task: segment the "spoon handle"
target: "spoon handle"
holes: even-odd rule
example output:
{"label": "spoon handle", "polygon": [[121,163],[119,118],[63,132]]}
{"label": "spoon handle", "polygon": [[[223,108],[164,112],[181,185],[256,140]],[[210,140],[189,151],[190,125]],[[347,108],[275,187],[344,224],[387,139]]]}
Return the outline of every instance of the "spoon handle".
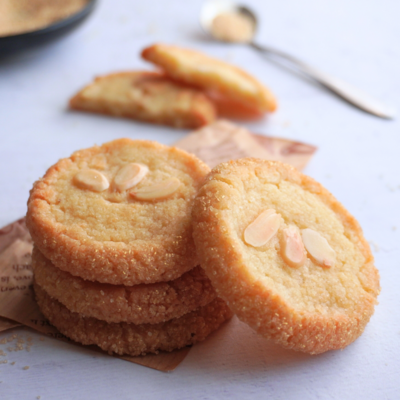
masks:
{"label": "spoon handle", "polygon": [[290,55],[279,50],[252,42],[250,45],[258,51],[276,56],[286,62],[289,62],[289,66],[296,68],[307,76],[313,79],[323,86],[350,103],[359,108],[378,117],[390,119],[395,117],[395,111],[390,107],[375,99],[366,93],[339,79],[323,72],[313,67]]}

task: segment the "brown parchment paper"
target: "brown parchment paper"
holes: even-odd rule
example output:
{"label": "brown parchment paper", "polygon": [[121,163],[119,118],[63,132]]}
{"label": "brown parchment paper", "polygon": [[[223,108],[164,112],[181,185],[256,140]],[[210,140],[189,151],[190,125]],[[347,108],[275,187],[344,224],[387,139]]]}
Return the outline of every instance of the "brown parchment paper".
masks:
{"label": "brown parchment paper", "polygon": [[234,124],[225,120],[219,120],[214,123],[193,132],[177,142],[173,145],[194,154],[208,164],[212,168],[222,162],[247,157],[253,157],[284,162],[292,165],[301,171],[307,164],[316,150],[315,146],[285,139],[271,137],[252,133],[245,128]]}
{"label": "brown parchment paper", "polygon": [[[0,256],[4,249],[8,247],[15,239],[25,237],[29,238],[29,234],[26,229],[24,225],[23,219],[22,219],[1,229],[0,230]],[[3,317],[0,317],[0,332],[16,327],[20,326],[21,324]],[[0,289],[4,282],[1,277],[0,279]],[[0,271],[0,277],[1,275],[1,269]],[[1,302],[0,305],[1,308]]]}
{"label": "brown parchment paper", "polygon": [[[41,313],[35,301],[32,286],[31,254],[33,243],[26,227],[24,217],[0,230],[0,332],[21,325],[27,326],[52,337],[82,346],[70,340],[51,326]],[[304,168],[316,149],[314,146],[283,139],[274,138],[253,134],[243,128],[223,120],[191,133],[174,145],[197,155],[211,167],[221,162],[244,157],[256,157],[283,161],[291,164],[300,169]],[[149,355],[137,357],[124,356],[119,358],[154,369],[162,371],[172,371],[179,365],[190,351],[189,347],[169,353],[161,352],[156,355]],[[100,352],[105,353],[95,346],[83,346]]]}
{"label": "brown parchment paper", "polygon": [[21,326],[22,325],[18,323],[13,321],[6,318],[0,317],[0,332],[11,329],[17,327]]}

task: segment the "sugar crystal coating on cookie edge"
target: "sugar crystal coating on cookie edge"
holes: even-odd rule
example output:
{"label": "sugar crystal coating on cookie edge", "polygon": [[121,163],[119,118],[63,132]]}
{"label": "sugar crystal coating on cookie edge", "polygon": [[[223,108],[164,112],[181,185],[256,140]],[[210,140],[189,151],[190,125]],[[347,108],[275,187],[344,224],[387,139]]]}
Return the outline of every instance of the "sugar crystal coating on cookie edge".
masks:
{"label": "sugar crystal coating on cookie edge", "polygon": [[[78,151],[69,158],[62,159],[49,169],[43,178],[36,182],[30,194],[26,223],[35,243],[42,253],[59,268],[84,279],[114,284],[134,285],[175,279],[198,264],[192,233],[190,213],[195,195],[209,169],[202,161],[182,150],[146,140],[119,139],[102,145]],[[132,187],[121,191],[121,182],[116,178],[122,169],[133,162],[147,167],[149,171]],[[161,185],[172,179],[180,182],[172,190]],[[158,185],[158,192],[149,195],[148,189]],[[137,198],[137,193],[147,192],[147,199]]]}
{"label": "sugar crystal coating on cookie edge", "polygon": [[35,282],[34,287],[36,297],[39,307],[47,319],[62,333],[71,339],[85,345],[90,345],[94,344],[111,354],[128,355],[135,356],[162,351],[172,351],[205,340],[208,335],[219,328],[224,322],[232,317],[232,312],[222,299],[217,298],[210,303],[178,318],[157,324],[143,324],[139,325],[124,323],[109,323],[89,317],[84,317],[77,313],[71,312],[57,300],[53,299]]}
{"label": "sugar crystal coating on cookie edge", "polygon": [[216,298],[216,293],[204,272],[199,266],[192,269],[173,281],[129,286],[104,284],[96,282],[87,281],[63,271],[56,267],[34,246],[32,256],[32,267],[37,284],[43,288],[48,294],[72,311],[88,317],[93,317],[111,323],[127,322],[137,324],[149,323],[153,324],[163,322],[173,318],[177,318],[183,315],[209,303]]}
{"label": "sugar crystal coating on cookie edge", "polygon": [[[213,169],[197,196],[193,210],[194,237],[201,263],[220,297],[224,298],[237,316],[266,338],[272,339],[286,348],[317,354],[328,350],[343,348],[355,340],[363,331],[373,312],[379,290],[379,274],[374,266],[372,254],[357,222],[332,195],[317,182],[285,164],[255,159],[243,159],[221,164]],[[335,257],[328,268],[319,258],[313,242],[308,250],[304,245],[305,261],[301,263],[301,233],[294,239],[299,247],[295,252],[300,265],[291,265],[281,254],[286,251],[284,230],[293,226],[301,232],[310,229],[327,242],[323,255],[327,255],[332,248]],[[263,245],[253,246],[245,242],[244,232],[263,211],[272,209],[280,218],[279,226],[275,234]]]}

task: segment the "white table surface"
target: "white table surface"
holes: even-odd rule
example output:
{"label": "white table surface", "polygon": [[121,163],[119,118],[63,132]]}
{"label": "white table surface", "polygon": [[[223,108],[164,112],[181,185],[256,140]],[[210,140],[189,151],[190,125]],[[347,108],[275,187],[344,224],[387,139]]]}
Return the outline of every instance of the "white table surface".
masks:
{"label": "white table surface", "polygon": [[[381,277],[382,290],[376,311],[362,336],[345,350],[311,356],[282,349],[258,336],[249,328],[235,319],[204,342],[194,347],[181,365],[173,373],[163,373],[99,354],[48,338],[40,341],[41,335],[20,329],[12,330],[23,338],[32,337],[33,343],[30,351],[8,352],[8,364],[0,364],[0,399],[8,399],[120,399],[260,399],[400,399],[400,156],[400,123],[376,118],[355,109],[323,90],[272,64],[249,48],[212,42],[201,33],[197,20],[201,1],[177,0],[162,1],[102,0],[91,17],[73,33],[48,46],[0,61],[0,227],[25,215],[28,192],[33,182],[61,157],[68,156],[75,150],[121,137],[146,138],[169,144],[184,136],[185,131],[87,114],[67,111],[67,99],[96,75],[136,68],[152,68],[138,57],[140,50],[153,42],[161,41],[195,48],[243,67],[270,87],[279,98],[279,111],[260,121],[246,125],[253,130],[265,134],[298,140],[317,145],[319,149],[305,172],[324,184],[361,223],[366,237],[370,241]],[[294,54],[322,69],[346,80],[400,109],[400,23],[400,3],[396,0],[338,0],[329,2],[313,0],[254,1],[247,1],[260,14],[261,24],[258,39]],[[9,337],[11,332],[4,332],[0,338]],[[6,345],[0,346],[7,353]]]}

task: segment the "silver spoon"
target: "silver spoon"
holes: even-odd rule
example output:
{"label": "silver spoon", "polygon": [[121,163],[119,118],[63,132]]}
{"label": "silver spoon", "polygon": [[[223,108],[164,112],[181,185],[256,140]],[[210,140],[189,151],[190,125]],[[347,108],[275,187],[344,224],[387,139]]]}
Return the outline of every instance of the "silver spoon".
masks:
{"label": "silver spoon", "polygon": [[244,16],[252,25],[252,37],[244,42],[257,50],[270,56],[275,56],[279,61],[283,61],[290,67],[294,68],[323,86],[350,103],[366,112],[370,113],[376,116],[389,119],[394,118],[395,114],[395,110],[370,96],[364,92],[337,78],[323,72],[286,53],[268,46],[263,46],[255,43],[253,39],[257,29],[257,19],[255,13],[245,6],[236,4],[228,0],[212,0],[205,2],[201,10],[200,19],[200,23],[205,32],[210,35],[215,39],[222,40],[215,35],[212,29],[212,22],[218,16],[227,13],[235,13]]}

